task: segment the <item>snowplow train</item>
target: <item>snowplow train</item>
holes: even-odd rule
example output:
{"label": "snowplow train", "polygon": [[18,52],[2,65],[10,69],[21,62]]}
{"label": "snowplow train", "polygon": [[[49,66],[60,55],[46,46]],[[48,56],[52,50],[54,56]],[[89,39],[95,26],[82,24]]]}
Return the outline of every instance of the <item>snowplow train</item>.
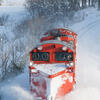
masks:
{"label": "snowplow train", "polygon": [[32,94],[37,98],[39,98],[36,100],[56,100],[64,96],[72,90],[75,83],[75,70],[76,54],[76,50],[77,34],[67,29],[60,28],[56,29],[53,29],[45,33],[43,37],[40,39],[40,43],[31,51],[30,52],[30,60],[29,71],[30,89]]}

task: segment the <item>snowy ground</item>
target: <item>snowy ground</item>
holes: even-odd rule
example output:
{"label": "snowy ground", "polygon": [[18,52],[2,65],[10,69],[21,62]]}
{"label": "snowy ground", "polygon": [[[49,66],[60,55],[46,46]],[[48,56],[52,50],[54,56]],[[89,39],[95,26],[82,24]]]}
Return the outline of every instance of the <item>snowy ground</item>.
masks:
{"label": "snowy ground", "polygon": [[18,6],[16,7],[21,6],[24,4],[25,0],[3,0],[2,5],[3,6]]}
{"label": "snowy ground", "polygon": [[99,60],[100,52],[99,54],[100,46],[100,12],[99,12],[94,9],[86,9],[85,11],[87,14],[87,16],[84,21],[76,24],[71,27],[77,34],[78,32],[78,37],[77,54],[77,59],[76,76],[76,86],[75,90],[64,98],[64,100],[99,100],[100,98],[100,79],[100,62],[99,64],[100,58]]}
{"label": "snowy ground", "polygon": [[[100,34],[99,36],[100,28],[100,12],[95,9],[91,8],[92,9],[88,8],[90,9],[85,9],[84,11],[86,15],[85,18],[85,20],[81,22],[75,24],[70,27],[74,31],[78,34],[77,52],[77,58],[76,75],[76,86],[73,92],[72,92],[65,96],[67,97],[62,98],[62,100],[99,100],[100,98],[100,77],[100,65],[99,61],[100,52],[99,54],[100,46]],[[32,100],[32,97],[29,92],[28,74],[28,69],[26,69],[24,73],[20,75],[15,78],[12,78],[0,84],[0,93],[2,100],[8,100],[9,97],[9,100]],[[36,100],[35,98],[34,100]]]}

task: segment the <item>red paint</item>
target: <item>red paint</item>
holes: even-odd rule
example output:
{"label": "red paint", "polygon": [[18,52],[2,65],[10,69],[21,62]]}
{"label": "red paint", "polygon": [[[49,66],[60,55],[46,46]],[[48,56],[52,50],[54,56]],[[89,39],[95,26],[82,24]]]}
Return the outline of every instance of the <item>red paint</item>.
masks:
{"label": "red paint", "polygon": [[49,75],[48,78],[52,78],[51,79],[60,75],[64,74],[66,71],[64,70],[62,71],[52,75]]}

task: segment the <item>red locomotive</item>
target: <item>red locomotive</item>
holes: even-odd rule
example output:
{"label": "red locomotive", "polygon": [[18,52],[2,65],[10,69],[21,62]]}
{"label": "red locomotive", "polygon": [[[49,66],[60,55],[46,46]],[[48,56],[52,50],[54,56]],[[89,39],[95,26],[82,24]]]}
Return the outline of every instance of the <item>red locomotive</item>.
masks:
{"label": "red locomotive", "polygon": [[39,100],[56,100],[56,99],[61,97],[65,95],[73,89],[73,85],[75,84],[75,68],[76,50],[76,44],[77,34],[67,29],[64,29],[60,28],[58,29],[54,29],[49,31],[44,34],[44,37],[41,38],[40,43],[39,45],[30,52],[30,67],[29,65],[30,73],[30,82],[31,92],[36,95],[36,97],[42,98]]}

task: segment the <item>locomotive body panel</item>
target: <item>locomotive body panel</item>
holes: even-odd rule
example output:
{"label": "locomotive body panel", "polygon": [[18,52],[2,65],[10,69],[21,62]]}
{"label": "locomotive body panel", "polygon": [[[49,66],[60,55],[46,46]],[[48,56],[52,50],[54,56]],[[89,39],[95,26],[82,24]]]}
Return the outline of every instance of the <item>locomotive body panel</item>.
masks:
{"label": "locomotive body panel", "polygon": [[[34,64],[40,64],[44,63],[42,64],[46,63],[44,64],[55,63],[68,63],[70,61],[75,61],[75,52],[73,52],[73,49],[72,51],[69,47],[68,48],[66,44],[66,46],[61,44],[47,43],[49,44],[40,45],[42,48],[42,50],[38,50],[36,47],[32,52],[31,50],[30,57],[30,61],[32,61],[32,56],[33,56],[39,57],[37,58],[41,57],[41,60],[37,59],[36,61],[35,58],[35,57],[33,59]],[[44,55],[40,56],[39,55],[38,53],[42,53],[40,54],[45,53]],[[63,50],[63,47],[66,47],[66,50]],[[47,56],[50,56],[48,57],[46,57],[46,54],[47,52]],[[68,59],[69,56],[70,56],[72,57]],[[36,53],[33,55],[31,54]],[[62,60],[61,58],[62,56]],[[42,59],[43,57],[43,61]],[[35,55],[36,54],[38,55]],[[44,60],[45,59],[47,60]]]}

